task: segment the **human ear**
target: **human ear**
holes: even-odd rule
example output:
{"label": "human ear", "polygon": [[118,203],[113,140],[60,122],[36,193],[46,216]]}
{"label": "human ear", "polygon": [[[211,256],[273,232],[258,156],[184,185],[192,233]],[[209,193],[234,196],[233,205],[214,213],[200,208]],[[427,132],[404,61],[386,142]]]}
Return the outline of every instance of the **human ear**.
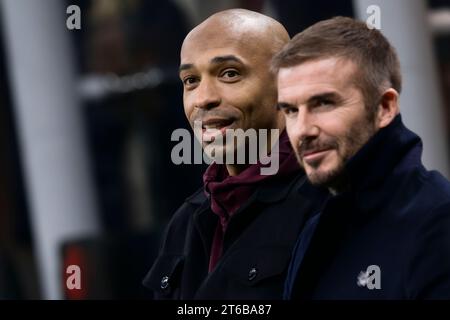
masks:
{"label": "human ear", "polygon": [[377,115],[377,123],[379,128],[387,127],[391,122],[399,112],[399,108],[398,101],[399,95],[397,91],[392,88],[388,88],[382,95],[381,100],[378,106]]}

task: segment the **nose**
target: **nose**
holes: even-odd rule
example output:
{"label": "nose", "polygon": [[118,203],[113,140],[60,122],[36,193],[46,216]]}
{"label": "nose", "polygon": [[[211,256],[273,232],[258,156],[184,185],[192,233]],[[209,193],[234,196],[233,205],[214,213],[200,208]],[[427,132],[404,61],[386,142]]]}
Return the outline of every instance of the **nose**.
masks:
{"label": "nose", "polygon": [[288,131],[293,138],[294,136],[297,141],[311,140],[315,138],[320,134],[320,130],[316,122],[315,116],[309,112],[307,108],[301,107],[298,112],[297,116],[290,124],[289,121],[286,123]]}
{"label": "nose", "polygon": [[221,99],[217,89],[213,82],[207,79],[203,79],[200,83],[196,89],[194,95],[194,107],[201,109],[205,109],[208,110],[216,107],[220,105]]}

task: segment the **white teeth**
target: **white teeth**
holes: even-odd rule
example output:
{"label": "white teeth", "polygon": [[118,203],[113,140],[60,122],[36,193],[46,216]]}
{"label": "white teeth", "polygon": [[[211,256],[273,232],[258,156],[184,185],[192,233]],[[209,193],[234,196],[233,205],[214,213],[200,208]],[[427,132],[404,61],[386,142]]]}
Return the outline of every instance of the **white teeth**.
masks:
{"label": "white teeth", "polygon": [[204,128],[208,130],[209,129],[218,129],[221,127],[214,125],[204,125]]}

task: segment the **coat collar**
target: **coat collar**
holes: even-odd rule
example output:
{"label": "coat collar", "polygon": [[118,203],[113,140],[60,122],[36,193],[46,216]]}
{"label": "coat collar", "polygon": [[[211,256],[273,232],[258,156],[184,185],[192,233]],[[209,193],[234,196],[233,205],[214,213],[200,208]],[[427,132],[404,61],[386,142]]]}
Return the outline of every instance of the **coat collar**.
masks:
{"label": "coat collar", "polygon": [[[255,192],[239,209],[230,221],[230,224],[227,231],[227,238],[235,233],[237,229],[242,228],[253,219],[255,214],[259,212],[258,210],[246,210],[258,206],[263,207],[281,201],[287,197],[293,188],[303,185],[306,180],[304,172],[299,169],[295,177],[288,180],[286,177],[281,179],[273,179],[262,182]],[[195,225],[199,232],[204,246],[205,252],[210,252],[211,239],[218,222],[218,216],[211,211],[210,206],[210,202],[204,193],[202,188],[186,200],[187,203],[196,206],[193,218]]]}
{"label": "coat collar", "polygon": [[416,167],[421,166],[422,144],[421,138],[405,127],[401,119],[401,115],[397,115],[391,123],[386,127],[378,131],[349,161],[346,166],[346,170],[350,184],[350,191],[359,191],[375,187],[384,181],[387,176]]}
{"label": "coat collar", "polygon": [[333,203],[339,207],[339,215],[341,219],[355,219],[359,221],[363,221],[373,214],[377,214],[385,204],[389,202],[398,185],[395,179],[402,177],[401,173],[416,168],[421,167],[422,141],[417,135],[404,126],[400,114],[387,126],[380,130],[350,159],[345,168],[349,185],[348,189],[336,196],[330,197],[326,206],[328,207]]}
{"label": "coat collar", "polygon": [[295,281],[294,296],[299,298],[308,299],[325,271],[333,262],[334,256],[349,233],[375,215],[385,212],[386,204],[391,204],[392,196],[397,190],[403,173],[422,166],[420,159],[422,151],[422,143],[420,138],[404,126],[399,114],[388,126],[378,131],[349,161],[346,166],[346,170],[351,187],[346,191],[329,198],[323,208],[319,222],[306,252]]}

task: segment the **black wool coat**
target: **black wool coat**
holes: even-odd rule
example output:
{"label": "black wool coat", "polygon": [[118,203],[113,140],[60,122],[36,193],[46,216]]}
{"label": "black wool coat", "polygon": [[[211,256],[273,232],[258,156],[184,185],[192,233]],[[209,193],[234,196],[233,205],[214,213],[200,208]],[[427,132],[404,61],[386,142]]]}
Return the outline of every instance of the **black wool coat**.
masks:
{"label": "black wool coat", "polygon": [[230,219],[224,238],[223,255],[213,271],[208,273],[209,258],[213,236],[218,222],[218,216],[211,211],[209,202],[202,189],[186,200],[174,215],[166,230],[159,255],[143,282],[145,286],[152,290],[156,299],[282,299],[284,283],[293,247],[306,219],[312,214],[316,214],[324,196],[320,193],[314,193],[304,197],[299,196],[299,191],[307,183],[304,173],[300,171],[290,177],[263,181],[252,196]]}

